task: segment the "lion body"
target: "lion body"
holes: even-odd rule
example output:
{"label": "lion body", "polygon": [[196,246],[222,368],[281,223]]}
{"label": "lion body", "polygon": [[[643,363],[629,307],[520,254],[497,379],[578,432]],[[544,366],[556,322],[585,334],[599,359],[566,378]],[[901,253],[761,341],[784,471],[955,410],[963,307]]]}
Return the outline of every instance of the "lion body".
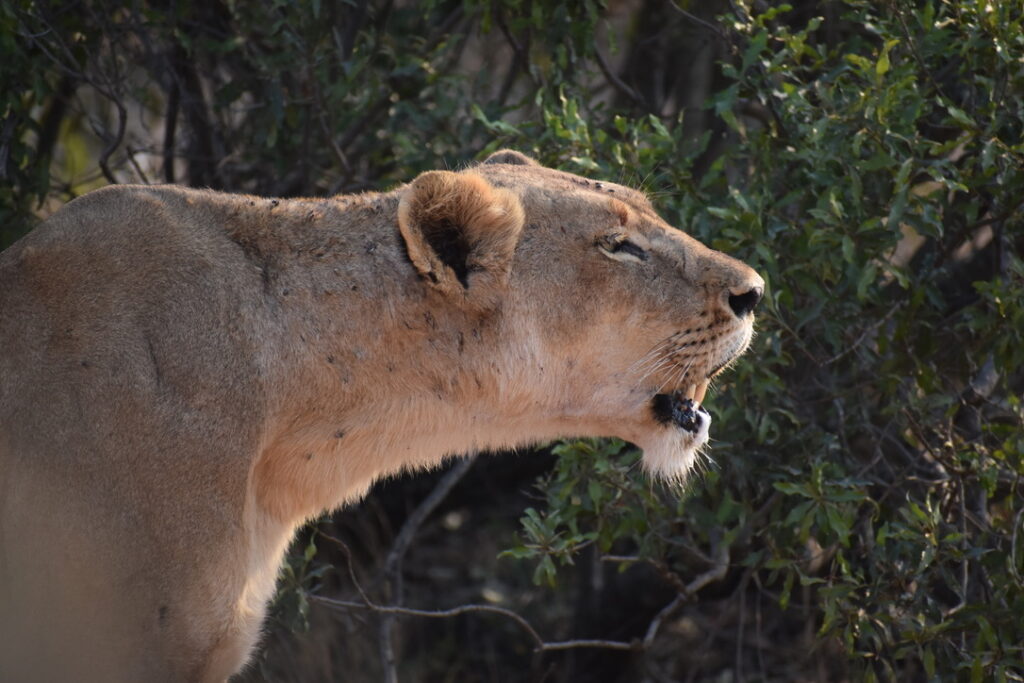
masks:
{"label": "lion body", "polygon": [[[675,271],[695,292],[716,291],[687,309],[648,275],[615,282],[607,259],[575,254],[594,239],[577,234],[595,219],[646,226],[653,220],[644,199],[617,185],[614,198],[576,178],[509,157],[462,174],[434,174],[387,194],[321,199],[277,200],[172,187],[109,187],[77,199],[0,256],[0,592],[0,680],[222,681],[243,665],[255,641],[286,545],[304,520],[362,496],[375,479],[400,470],[434,465],[449,455],[578,434],[623,436],[668,459],[681,438],[643,412],[651,390],[627,371],[655,342],[702,315],[707,330],[733,325],[705,348],[708,366],[745,348],[749,330],[709,304],[720,288],[750,287],[753,271],[679,234],[665,237],[652,228],[636,229],[654,251],[657,239],[677,250]],[[624,326],[641,330],[644,337],[614,350],[600,347]],[[476,232],[448,233],[452,222],[472,226]]]}

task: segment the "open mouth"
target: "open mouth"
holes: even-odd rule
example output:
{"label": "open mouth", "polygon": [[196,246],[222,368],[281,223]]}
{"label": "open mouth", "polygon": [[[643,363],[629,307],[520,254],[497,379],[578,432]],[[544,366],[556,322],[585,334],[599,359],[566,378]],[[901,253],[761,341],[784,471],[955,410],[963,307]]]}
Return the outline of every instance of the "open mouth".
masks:
{"label": "open mouth", "polygon": [[[664,355],[662,365],[652,379],[652,383],[660,380],[660,385],[648,386],[650,392],[647,407],[647,419],[652,419],[659,428],[647,431],[636,438],[635,443],[644,450],[644,468],[662,480],[681,484],[685,482],[692,467],[700,461],[703,447],[709,442],[712,417],[703,404],[711,379],[723,371],[745,350],[751,335],[751,329],[747,327],[724,337],[720,334],[716,343],[699,347],[698,352],[682,346]],[[707,359],[693,368],[694,362]]]}
{"label": "open mouth", "polygon": [[655,395],[652,400],[652,410],[656,419],[663,424],[671,424],[696,436],[710,420],[710,415],[701,404],[706,394],[709,382],[705,380],[698,384],[691,384],[686,390],[678,390],[668,394],[660,393]]}

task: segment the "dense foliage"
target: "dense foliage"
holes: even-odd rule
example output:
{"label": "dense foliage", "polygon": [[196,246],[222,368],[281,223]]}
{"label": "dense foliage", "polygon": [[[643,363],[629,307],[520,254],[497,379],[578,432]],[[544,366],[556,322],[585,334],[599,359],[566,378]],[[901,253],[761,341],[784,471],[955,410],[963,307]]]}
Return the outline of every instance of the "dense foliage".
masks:
{"label": "dense foliage", "polygon": [[[499,147],[515,147],[566,170],[643,186],[669,223],[755,266],[769,283],[755,345],[708,399],[715,423],[709,461],[682,496],[645,480],[632,447],[615,441],[569,441],[505,463],[483,461],[422,526],[403,566],[390,546],[411,505],[439,478],[395,481],[357,509],[340,513],[303,536],[285,574],[277,610],[283,621],[311,626],[307,634],[278,633],[251,676],[314,681],[347,673],[375,681],[394,667],[407,680],[1022,680],[1024,676],[1024,405],[1024,220],[1024,12],[1019,3],[975,0],[687,3],[561,3],[532,0],[333,3],[311,0],[52,3],[0,2],[0,245],[6,245],[58,203],[105,182],[177,182],[286,196],[388,187],[428,168],[462,164]],[[597,647],[534,654],[520,626],[500,616],[466,615],[431,623],[309,604],[310,593],[355,600],[357,573],[378,601],[434,609],[483,600],[518,611],[545,634],[633,643],[631,652]],[[392,629],[397,628],[399,665],[388,662]],[[516,493],[539,473],[534,500]]]}

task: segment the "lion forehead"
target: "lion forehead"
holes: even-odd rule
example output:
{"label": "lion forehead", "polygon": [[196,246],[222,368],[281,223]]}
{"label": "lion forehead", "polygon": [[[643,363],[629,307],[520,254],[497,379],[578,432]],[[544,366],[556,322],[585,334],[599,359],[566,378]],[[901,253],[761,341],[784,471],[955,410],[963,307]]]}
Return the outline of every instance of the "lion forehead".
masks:
{"label": "lion forehead", "polygon": [[[568,172],[532,164],[493,162],[489,161],[471,168],[472,172],[481,174],[494,185],[515,191],[523,191],[529,188],[542,188],[564,199],[570,199],[574,197],[581,199],[598,195],[610,197],[627,205],[630,209],[642,214],[656,214],[648,196],[640,190],[613,182],[593,180]],[[507,149],[494,155],[506,154]]]}

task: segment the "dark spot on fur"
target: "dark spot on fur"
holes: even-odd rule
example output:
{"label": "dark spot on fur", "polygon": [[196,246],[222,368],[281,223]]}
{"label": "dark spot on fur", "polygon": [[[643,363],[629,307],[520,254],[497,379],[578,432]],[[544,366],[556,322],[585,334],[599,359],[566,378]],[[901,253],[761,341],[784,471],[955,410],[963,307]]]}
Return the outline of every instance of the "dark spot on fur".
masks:
{"label": "dark spot on fur", "polygon": [[150,360],[153,366],[155,384],[159,387],[162,383],[162,374],[156,355],[154,346],[152,340],[147,336],[146,338],[147,348]]}
{"label": "dark spot on fur", "polygon": [[308,461],[312,460],[313,456],[313,453],[308,453],[305,455],[305,459]]}
{"label": "dark spot on fur", "polygon": [[267,295],[270,293],[272,286],[272,275],[269,269],[264,265],[260,270],[261,278],[264,291]]}
{"label": "dark spot on fur", "polygon": [[424,318],[426,322],[431,329],[437,329],[437,324],[435,319],[433,315],[427,310],[424,314]]}
{"label": "dark spot on fur", "polygon": [[271,206],[272,208],[276,208],[279,204],[279,201],[275,199],[273,200],[271,200]]}
{"label": "dark spot on fur", "polygon": [[333,364],[335,362],[335,358],[333,355],[329,355],[325,358],[329,364]]}
{"label": "dark spot on fur", "polygon": [[378,246],[375,242],[367,242],[364,246],[364,250],[366,254],[371,255],[377,250]]}
{"label": "dark spot on fur", "polygon": [[358,291],[358,285],[353,284],[351,287],[351,290],[354,291]]}
{"label": "dark spot on fur", "polygon": [[287,288],[285,288],[281,290],[281,295],[283,296],[287,296],[290,294],[290,290]]}
{"label": "dark spot on fur", "polygon": [[602,183],[598,182],[595,183],[595,188],[601,190],[603,187]]}
{"label": "dark spot on fur", "polygon": [[81,367],[86,368],[90,367],[90,363],[86,360],[81,360],[80,363]]}
{"label": "dark spot on fur", "polygon": [[343,430],[337,430],[334,434],[334,438],[337,439],[342,439],[345,435],[345,431]]}
{"label": "dark spot on fur", "polygon": [[158,607],[158,622],[161,627],[165,627],[166,626],[169,613],[169,607],[165,605]]}

